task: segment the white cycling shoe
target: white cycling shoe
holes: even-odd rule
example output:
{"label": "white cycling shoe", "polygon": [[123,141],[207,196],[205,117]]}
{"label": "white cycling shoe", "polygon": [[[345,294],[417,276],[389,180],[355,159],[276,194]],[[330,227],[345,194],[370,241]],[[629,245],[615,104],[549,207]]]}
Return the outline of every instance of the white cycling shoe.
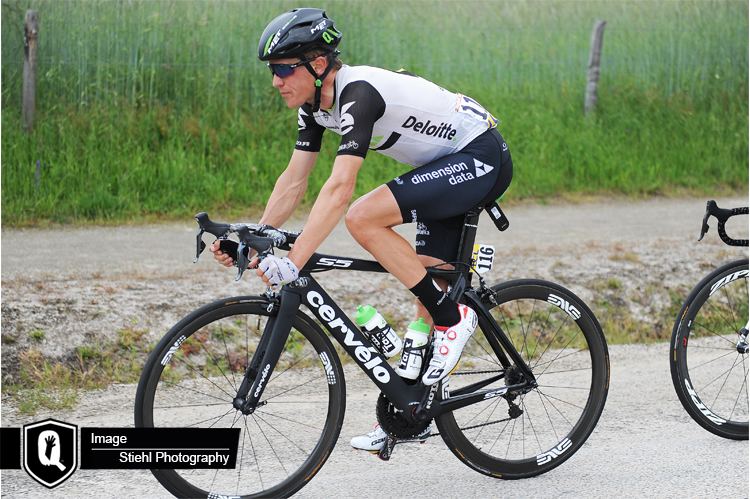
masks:
{"label": "white cycling shoe", "polygon": [[[374,452],[380,451],[384,446],[387,439],[387,433],[381,428],[379,424],[376,424],[373,431],[365,435],[356,436],[351,439],[351,446],[356,449]],[[423,443],[430,436],[432,429],[432,423],[416,437]]]}
{"label": "white cycling shoe", "polygon": [[456,366],[461,356],[464,346],[475,330],[477,325],[477,315],[472,309],[459,303],[458,308],[461,318],[458,323],[443,331],[436,327],[434,332],[433,351],[432,359],[422,379],[423,385],[431,385],[446,377]]}

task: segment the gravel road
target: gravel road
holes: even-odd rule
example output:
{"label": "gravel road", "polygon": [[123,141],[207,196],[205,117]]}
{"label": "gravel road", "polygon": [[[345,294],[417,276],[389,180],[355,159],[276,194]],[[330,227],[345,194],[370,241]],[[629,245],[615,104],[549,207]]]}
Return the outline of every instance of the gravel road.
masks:
{"label": "gravel road", "polygon": [[[748,442],[726,441],[703,430],[684,412],[672,388],[667,360],[668,343],[644,345],[610,345],[612,376],[607,406],[593,435],[571,459],[548,474],[522,481],[501,481],[480,475],[459,462],[437,437],[425,444],[397,446],[393,459],[387,464],[368,454],[351,450],[348,439],[371,427],[377,390],[361,375],[347,366],[348,409],[338,446],[318,475],[296,497],[378,497],[396,494],[423,497],[603,497],[748,497]],[[193,266],[194,226],[187,224],[154,226],[11,230],[2,231],[2,378],[7,382],[17,376],[19,354],[34,348],[50,359],[67,359],[76,346],[112,340],[118,330],[133,327],[146,332],[143,341],[154,340],[189,310],[221,296],[261,292],[261,284],[244,279],[238,284],[206,257]],[[668,337],[672,319],[664,316],[673,302],[670,292],[682,296],[715,265],[747,254],[747,250],[725,247],[714,232],[696,243],[705,199],[657,199],[639,202],[615,201],[597,203],[520,206],[507,209],[512,228],[499,234],[485,218],[476,241],[493,244],[497,250],[495,269],[490,273],[489,282],[521,277],[537,277],[557,281],[579,294],[600,315],[595,299],[602,297],[628,311],[628,318],[648,325],[657,337]],[[148,471],[78,471],[59,488],[48,491],[20,471],[2,470],[2,497],[165,497],[165,493]],[[131,426],[134,385],[116,385],[104,390],[85,393],[75,409],[40,412],[32,416],[20,414],[14,400],[2,397],[2,426],[17,426],[50,417],[86,426]],[[377,295],[376,303],[402,330],[411,313],[410,295],[388,276],[369,277],[353,286],[347,273],[331,274],[321,281],[347,310]],[[322,247],[322,252],[350,256],[365,256],[340,226]],[[719,206],[747,206],[747,198],[718,199]],[[744,219],[729,231],[747,238]],[[411,238],[414,229],[408,226],[403,233]]]}

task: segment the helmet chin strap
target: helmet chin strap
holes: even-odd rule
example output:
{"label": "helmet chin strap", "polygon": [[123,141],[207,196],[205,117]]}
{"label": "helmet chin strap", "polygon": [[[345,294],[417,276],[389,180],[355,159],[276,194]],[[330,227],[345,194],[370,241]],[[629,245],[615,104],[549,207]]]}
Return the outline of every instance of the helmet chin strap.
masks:
{"label": "helmet chin strap", "polygon": [[331,56],[334,54],[327,54],[326,57],[327,64],[325,69],[321,75],[317,74],[309,62],[304,64],[304,66],[311,74],[315,79],[314,83],[316,88],[314,102],[312,111],[315,112],[319,111],[321,101],[322,85],[326,77],[333,68],[331,64]]}

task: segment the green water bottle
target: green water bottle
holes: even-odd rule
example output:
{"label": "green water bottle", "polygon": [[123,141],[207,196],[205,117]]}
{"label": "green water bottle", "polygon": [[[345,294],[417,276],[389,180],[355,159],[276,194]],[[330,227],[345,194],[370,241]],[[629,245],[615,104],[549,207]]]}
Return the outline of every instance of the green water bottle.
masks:
{"label": "green water bottle", "polygon": [[362,331],[368,336],[375,347],[387,357],[391,357],[401,351],[402,341],[396,332],[390,327],[385,319],[379,314],[375,308],[369,305],[358,306],[355,321]]}
{"label": "green water bottle", "polygon": [[428,342],[431,327],[420,317],[419,319],[410,323],[404,338],[403,352],[399,364],[395,370],[397,374],[403,378],[410,379],[416,379],[420,372],[424,359],[425,347]]}

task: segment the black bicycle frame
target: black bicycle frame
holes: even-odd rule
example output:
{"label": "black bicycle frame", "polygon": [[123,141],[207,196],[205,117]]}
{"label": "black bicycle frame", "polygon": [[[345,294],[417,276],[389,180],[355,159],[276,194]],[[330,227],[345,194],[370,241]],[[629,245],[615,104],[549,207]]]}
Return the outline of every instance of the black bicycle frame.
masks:
{"label": "black bicycle frame", "polygon": [[330,334],[397,408],[411,414],[416,406],[423,409],[422,417],[433,417],[485,399],[504,395],[509,391],[521,389],[535,383],[533,374],[488,310],[480,297],[471,289],[464,292],[464,287],[470,285],[471,273],[468,266],[475,237],[479,212],[470,212],[466,218],[459,248],[459,261],[468,263],[465,269],[445,270],[429,269],[430,274],[447,279],[453,286],[458,298],[463,296],[472,306],[494,334],[486,335],[489,344],[506,369],[511,365],[517,366],[528,381],[514,385],[491,389],[480,390],[485,386],[504,377],[505,369],[498,371],[497,375],[451,393],[449,398],[435,397],[436,386],[426,386],[420,383],[409,384],[397,375],[383,356],[313,277],[312,273],[336,269],[372,272],[388,272],[376,261],[340,257],[315,253],[301,270],[299,280],[282,288],[277,302],[269,301],[270,318],[266,325],[259,344],[240,387],[234,404],[237,409],[252,412],[259,403],[267,381],[271,376],[289,335],[298,308],[303,304],[308,308]]}

